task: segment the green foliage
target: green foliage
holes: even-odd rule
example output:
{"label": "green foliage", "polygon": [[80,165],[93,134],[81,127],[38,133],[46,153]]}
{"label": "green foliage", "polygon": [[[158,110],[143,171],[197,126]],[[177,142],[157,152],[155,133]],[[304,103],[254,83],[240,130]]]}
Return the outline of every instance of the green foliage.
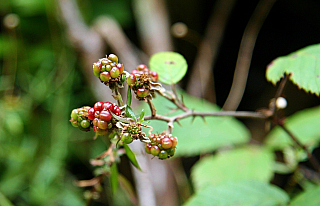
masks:
{"label": "green foliage", "polygon": [[290,75],[290,80],[300,88],[301,88],[307,92],[313,93],[319,96],[320,92],[320,67],[318,63],[320,59],[320,44],[309,46],[292,53],[286,56],[277,58],[269,64],[266,74],[266,78],[274,84],[276,84],[285,74]]}
{"label": "green foliage", "polygon": [[288,203],[289,199],[288,195],[283,191],[276,187],[264,182],[254,181],[230,181],[220,185],[216,186],[210,185],[206,187],[199,191],[188,200],[183,206],[212,206],[210,205],[219,206],[237,205],[240,206],[270,206],[285,205]]}
{"label": "green foliage", "polygon": [[[250,134],[246,127],[238,120],[232,117],[206,117],[205,120],[199,117],[194,118],[190,117],[179,121],[181,125],[175,123],[172,135],[178,137],[178,143],[175,155],[175,157],[180,156],[193,156],[213,151],[221,147],[239,144],[248,142],[250,138]],[[183,95],[184,102],[186,106],[197,111],[205,111],[209,112],[220,111],[219,107],[204,100],[193,97],[183,92],[179,93]],[[157,109],[157,114],[167,114],[170,112],[170,108],[175,108],[174,104],[159,96],[152,101]],[[160,133],[166,129],[168,125],[164,122],[156,121],[151,121],[150,125],[155,129],[152,131]],[[150,113],[148,106],[144,103],[145,110],[148,115]],[[168,116],[180,114],[182,112],[175,112]]]}
{"label": "green foliage", "polygon": [[320,186],[317,187],[313,189],[308,190],[299,194],[298,196],[294,198],[290,204],[290,206],[299,206],[303,205],[312,206],[316,206],[320,205],[320,195],[319,197],[320,191]]}
{"label": "green foliage", "polygon": [[[300,111],[287,118],[285,125],[297,138],[301,143],[309,147],[311,150],[319,144],[320,138],[320,133],[319,129],[320,125],[320,107],[315,107]],[[295,146],[295,144],[286,132],[281,128],[277,126],[267,136],[265,142],[267,146],[275,150],[281,150],[285,148]]]}
{"label": "green foliage", "polygon": [[248,146],[237,149],[225,151],[220,152],[213,156],[209,156],[201,159],[193,166],[191,173],[192,180],[194,186],[197,191],[203,188],[208,185],[218,185],[231,180],[233,181],[252,180],[258,180],[267,182],[270,181],[273,176],[273,167],[272,169],[274,158],[272,152],[264,148],[256,146]]}
{"label": "green foliage", "polygon": [[131,162],[137,169],[141,170],[141,169],[135,156],[135,155],[127,144],[124,144],[123,146],[126,152],[126,154]]}
{"label": "green foliage", "polygon": [[161,52],[154,54],[150,59],[149,64],[150,70],[157,72],[159,76],[159,81],[163,82],[165,84],[175,84],[181,80],[185,75],[187,71],[188,66],[186,61],[183,56],[175,52]]}

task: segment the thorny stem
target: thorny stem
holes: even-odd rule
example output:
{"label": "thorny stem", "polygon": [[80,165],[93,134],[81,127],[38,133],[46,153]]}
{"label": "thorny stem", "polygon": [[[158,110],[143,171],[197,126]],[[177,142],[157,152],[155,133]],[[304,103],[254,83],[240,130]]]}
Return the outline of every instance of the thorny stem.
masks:
{"label": "thorny stem", "polygon": [[156,109],[150,98],[147,98],[147,102],[149,106],[151,111],[151,115],[152,117],[156,116]]}

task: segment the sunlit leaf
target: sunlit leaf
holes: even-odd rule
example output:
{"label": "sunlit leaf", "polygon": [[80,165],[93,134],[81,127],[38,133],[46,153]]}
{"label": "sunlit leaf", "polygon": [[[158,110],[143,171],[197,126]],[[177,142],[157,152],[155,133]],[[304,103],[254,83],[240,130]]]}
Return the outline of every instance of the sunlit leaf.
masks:
{"label": "sunlit leaf", "polygon": [[[214,186],[210,185],[206,187],[202,190],[194,194],[183,206],[222,206],[236,205],[240,206],[272,206],[285,205],[288,203],[289,199],[288,195],[284,191],[277,187],[264,182],[252,181],[240,181],[238,182],[232,181],[224,183],[218,186]],[[300,205],[306,205],[305,203]]]}
{"label": "sunlit leaf", "polygon": [[270,181],[273,176],[273,167],[272,169],[274,158],[272,152],[261,147],[255,146],[249,146],[241,148],[227,151],[225,151],[217,154],[213,156],[209,156],[201,159],[193,166],[191,174],[195,189],[198,190],[208,185],[218,185],[224,182],[232,180],[232,181],[247,180],[258,180],[267,182]]}
{"label": "sunlit leaf", "polygon": [[138,169],[141,170],[141,169],[135,156],[135,155],[127,144],[124,144],[123,146],[129,159],[134,166]]}
{"label": "sunlit leaf", "polygon": [[290,205],[291,206],[299,206],[303,205],[312,206],[319,206],[320,204],[320,195],[319,197],[320,191],[320,186],[316,187],[318,188],[308,190],[304,192],[301,193],[293,199]]}
{"label": "sunlit leaf", "polygon": [[142,109],[139,119],[139,123],[142,123],[144,121],[144,117],[145,113],[144,109]]}
{"label": "sunlit leaf", "polygon": [[290,54],[286,56],[280,57],[274,60],[268,65],[266,73],[266,78],[274,84],[276,84],[285,74],[290,75],[290,80],[296,85],[307,92],[313,93],[319,96],[320,90],[320,63],[319,65],[320,57],[320,44],[315,44],[317,45],[312,45],[299,50]]}
{"label": "sunlit leaf", "polygon": [[155,54],[150,58],[149,65],[150,69],[157,72],[159,76],[159,81],[163,82],[165,84],[174,84],[180,81],[185,75],[187,71],[188,66],[186,61],[184,57],[181,55],[175,52],[160,52]]}
{"label": "sunlit leaf", "polygon": [[[313,108],[305,109],[294,114],[287,118],[285,125],[289,131],[291,131],[301,143],[307,146],[311,149],[318,145],[320,138],[320,107],[315,107]],[[283,129],[279,127],[275,127],[268,135],[265,142],[271,148],[275,149],[275,150],[293,146],[295,144],[290,137]]]}

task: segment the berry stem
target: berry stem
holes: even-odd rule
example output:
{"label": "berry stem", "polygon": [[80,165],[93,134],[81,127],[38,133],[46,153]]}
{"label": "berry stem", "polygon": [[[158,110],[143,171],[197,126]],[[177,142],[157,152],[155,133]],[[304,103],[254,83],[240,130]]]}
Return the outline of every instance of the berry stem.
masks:
{"label": "berry stem", "polygon": [[117,100],[118,104],[118,105],[123,106],[124,106],[123,102],[122,97],[118,89],[118,87],[115,87],[114,91],[116,95],[115,100]]}
{"label": "berry stem", "polygon": [[151,116],[154,117],[156,116],[156,109],[150,98],[147,98],[147,102],[150,108],[151,112]]}

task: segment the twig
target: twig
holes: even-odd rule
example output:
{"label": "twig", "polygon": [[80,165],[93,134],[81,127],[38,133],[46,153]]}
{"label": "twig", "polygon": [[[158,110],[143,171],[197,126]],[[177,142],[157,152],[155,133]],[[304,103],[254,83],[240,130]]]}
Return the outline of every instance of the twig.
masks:
{"label": "twig", "polygon": [[251,17],[245,29],[241,42],[237,60],[236,65],[233,81],[230,92],[224,105],[222,110],[236,110],[242,98],[245,89],[252,56],[253,51],[258,34],[263,23],[271,9],[276,0],[260,0]]}
{"label": "twig", "polygon": [[150,99],[151,98],[147,98],[147,102],[149,106],[151,111],[151,115],[152,117],[156,116],[156,109],[154,105]]}

